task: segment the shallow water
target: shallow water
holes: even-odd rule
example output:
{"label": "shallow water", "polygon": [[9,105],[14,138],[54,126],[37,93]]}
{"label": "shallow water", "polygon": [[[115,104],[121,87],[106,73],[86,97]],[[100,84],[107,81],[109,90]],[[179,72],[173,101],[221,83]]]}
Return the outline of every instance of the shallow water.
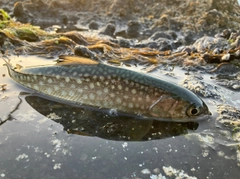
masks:
{"label": "shallow water", "polygon": [[[212,178],[210,179],[226,178],[237,179],[239,176],[239,158],[237,158],[237,144],[230,140],[221,128],[216,125],[216,120],[217,116],[216,105],[219,101],[208,98],[203,99],[209,107],[213,115],[209,120],[203,121],[193,127],[150,121],[145,121],[137,122],[130,119],[131,123],[123,119],[116,121],[117,117],[112,117],[102,113],[83,108],[83,109],[71,111],[71,108],[64,110],[66,106],[42,99],[33,95],[25,94],[18,95],[22,92],[31,92],[17,84],[9,78],[6,67],[1,65],[5,64],[1,59],[0,64],[0,84],[7,84],[7,90],[0,93],[0,117],[2,121],[9,119],[0,126],[0,177],[5,178],[47,178],[147,178],[155,179],[160,178]],[[45,63],[51,64],[53,60],[45,60],[40,58],[20,56],[11,58],[11,62],[27,66]],[[170,73],[174,73],[174,77],[170,77],[165,74],[164,70],[158,70],[152,73],[179,84],[184,79],[185,71],[176,68]],[[223,103],[239,106],[240,102],[239,93],[230,91],[231,96]],[[213,83],[207,74],[203,76],[206,82]],[[84,122],[76,122],[75,118],[80,117]],[[48,108],[49,103],[53,108]],[[63,119],[58,119],[60,114]],[[180,133],[173,130],[180,130]],[[45,114],[50,114],[47,118]],[[115,127],[119,127],[118,131]]]}

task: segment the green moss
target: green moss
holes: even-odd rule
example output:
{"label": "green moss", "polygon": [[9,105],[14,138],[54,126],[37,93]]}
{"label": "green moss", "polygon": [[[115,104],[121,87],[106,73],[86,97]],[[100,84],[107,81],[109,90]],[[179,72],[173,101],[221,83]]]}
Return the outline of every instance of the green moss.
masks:
{"label": "green moss", "polygon": [[18,28],[20,29],[16,29],[16,33],[19,39],[24,40],[31,42],[39,41],[39,38],[31,29],[27,28]]}
{"label": "green moss", "polygon": [[6,28],[9,24],[11,22],[7,21],[0,21],[0,29],[2,29]]}
{"label": "green moss", "polygon": [[10,17],[7,12],[6,12],[2,9],[0,9],[0,15],[2,19],[1,20],[3,21],[10,20]]}

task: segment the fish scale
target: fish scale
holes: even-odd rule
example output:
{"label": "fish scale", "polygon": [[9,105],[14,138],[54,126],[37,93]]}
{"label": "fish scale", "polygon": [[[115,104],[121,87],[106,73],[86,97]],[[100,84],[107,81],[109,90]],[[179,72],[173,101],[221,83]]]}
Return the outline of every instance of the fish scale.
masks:
{"label": "fish scale", "polygon": [[151,118],[167,121],[178,121],[182,122],[193,121],[204,118],[210,114],[207,107],[203,101],[192,92],[175,84],[163,80],[152,76],[137,72],[96,62],[89,59],[83,59],[80,57],[76,57],[73,62],[66,57],[64,60],[55,65],[47,66],[29,67],[31,68],[13,69],[9,63],[7,63],[10,76],[17,82],[24,86],[33,90],[47,97],[51,97],[71,104],[80,105],[85,105],[93,107],[97,109],[114,109],[120,113],[137,116],[141,118]]}

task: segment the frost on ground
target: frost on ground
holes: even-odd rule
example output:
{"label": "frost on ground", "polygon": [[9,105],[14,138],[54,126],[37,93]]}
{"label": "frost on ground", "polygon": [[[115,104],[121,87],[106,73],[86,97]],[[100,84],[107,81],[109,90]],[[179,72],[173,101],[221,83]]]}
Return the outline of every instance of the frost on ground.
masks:
{"label": "frost on ground", "polygon": [[183,171],[184,170],[179,170],[175,169],[172,167],[171,166],[167,167],[163,166],[163,170],[167,176],[172,177],[174,177],[178,179],[187,179],[185,178],[190,179],[197,179],[197,177],[191,176],[190,176]]}
{"label": "frost on ground", "polygon": [[28,155],[24,153],[20,155],[15,159],[18,161],[23,160],[21,159],[26,159],[27,162],[28,160]]}

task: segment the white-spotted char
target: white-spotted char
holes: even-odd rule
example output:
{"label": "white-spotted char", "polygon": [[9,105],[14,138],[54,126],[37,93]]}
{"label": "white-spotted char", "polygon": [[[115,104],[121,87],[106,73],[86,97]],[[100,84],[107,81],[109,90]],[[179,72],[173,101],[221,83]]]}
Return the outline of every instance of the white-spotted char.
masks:
{"label": "white-spotted char", "polygon": [[210,112],[204,102],[192,92],[173,83],[168,82],[152,76],[134,71],[104,64],[88,59],[80,57],[76,57],[64,56],[62,61],[57,63],[56,65],[14,69],[8,62],[7,64],[10,76],[17,82],[24,86],[42,94],[48,96],[76,105],[87,105],[100,109],[116,109],[118,112],[127,114],[140,116],[144,118],[152,118],[167,121],[178,121],[183,122],[194,121],[209,116]]}

